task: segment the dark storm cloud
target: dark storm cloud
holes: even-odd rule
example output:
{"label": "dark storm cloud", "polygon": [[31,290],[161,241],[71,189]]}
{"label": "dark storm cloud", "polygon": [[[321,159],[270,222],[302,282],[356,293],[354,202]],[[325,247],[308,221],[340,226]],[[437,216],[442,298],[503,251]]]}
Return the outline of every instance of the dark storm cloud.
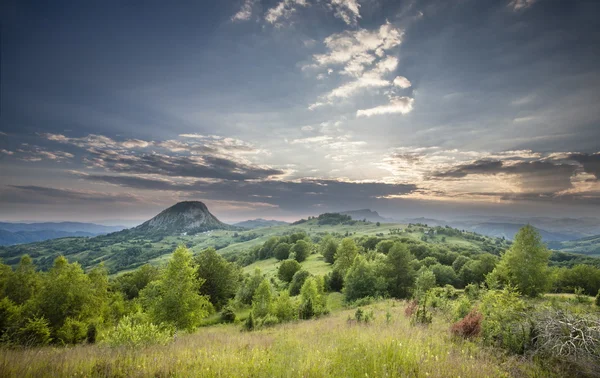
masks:
{"label": "dark storm cloud", "polygon": [[81,178],[88,181],[101,182],[137,189],[179,191],[198,195],[205,199],[269,203],[285,209],[302,209],[307,207],[324,206],[331,208],[350,206],[355,206],[387,196],[409,194],[417,189],[416,185],[408,184],[360,183],[328,180],[274,181],[230,181],[208,182],[197,181],[191,184],[176,183],[160,180],[128,176],[88,175],[82,175]]}
{"label": "dark storm cloud", "polygon": [[594,175],[596,179],[600,179],[600,153],[590,154],[577,153],[575,154],[570,154],[569,158],[576,161],[582,165],[585,172]]}
{"label": "dark storm cloud", "polygon": [[225,158],[207,155],[203,156],[174,156],[162,154],[125,154],[109,150],[90,149],[91,158],[87,161],[97,167],[120,173],[155,174],[174,177],[205,178],[232,180],[264,179],[270,176],[281,175],[283,171],[271,168],[267,168],[241,163]]}
{"label": "dark storm cloud", "polygon": [[22,203],[26,204],[37,203],[41,204],[54,203],[66,204],[75,202],[92,203],[134,203],[139,201],[134,195],[118,193],[106,193],[90,191],[83,191],[67,189],[37,186],[31,185],[10,185],[0,189],[2,203]]}
{"label": "dark storm cloud", "polygon": [[567,164],[555,164],[551,162],[542,161],[522,162],[511,164],[506,164],[502,161],[498,160],[479,160],[468,164],[462,165],[447,171],[434,173],[434,177],[447,178],[462,178],[472,174],[490,175],[503,174],[515,174],[522,175],[529,174],[540,175],[553,174],[559,176],[565,176],[570,177],[579,166]]}

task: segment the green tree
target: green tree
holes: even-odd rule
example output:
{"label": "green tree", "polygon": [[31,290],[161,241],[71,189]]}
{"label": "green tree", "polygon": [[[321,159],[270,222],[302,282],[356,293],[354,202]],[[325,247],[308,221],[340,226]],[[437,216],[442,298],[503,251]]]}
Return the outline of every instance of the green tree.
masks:
{"label": "green tree", "polygon": [[358,254],[358,248],[352,238],[344,238],[341,242],[338,248],[335,256],[335,260],[334,269],[338,269],[344,277],[348,270],[352,265],[355,259]]}
{"label": "green tree", "polygon": [[300,314],[302,319],[308,319],[316,315],[320,315],[326,312],[326,298],[323,287],[323,282],[321,277],[308,277],[305,281],[301,289],[300,296]]}
{"label": "green tree", "polygon": [[269,258],[273,256],[274,250],[279,241],[279,238],[275,236],[272,236],[264,243],[262,247],[259,251],[259,259],[265,259]]}
{"label": "green tree", "polygon": [[274,253],[274,257],[279,260],[285,260],[289,258],[291,246],[287,243],[283,242],[278,244],[275,248]]}
{"label": "green tree", "polygon": [[124,274],[116,278],[113,282],[113,287],[118,290],[124,293],[127,299],[131,300],[139,296],[139,292],[147,286],[151,282],[159,278],[160,273],[158,268],[148,264],[146,264],[132,272]]}
{"label": "green tree", "polygon": [[327,263],[332,264],[335,262],[335,258],[338,246],[337,240],[328,233],[321,241],[319,247],[320,252],[324,258]]}
{"label": "green tree", "polygon": [[301,262],[305,261],[308,256],[309,256],[311,247],[309,243],[304,240],[299,240],[292,246],[291,251],[294,255],[295,260],[299,262]]}
{"label": "green tree", "polygon": [[40,275],[36,271],[32,259],[27,255],[23,255],[15,271],[7,277],[5,291],[6,296],[15,303],[19,305],[24,303],[28,300],[33,297],[34,293],[40,288]]}
{"label": "green tree", "polygon": [[147,304],[151,318],[154,323],[168,323],[179,329],[194,330],[200,323],[201,319],[208,315],[212,308],[208,298],[199,294],[199,288],[202,283],[196,277],[196,268],[193,263],[192,255],[185,247],[181,246],[176,249],[158,281],[154,281],[143,290],[141,294]]}
{"label": "green tree", "polygon": [[243,304],[250,305],[255,292],[258,287],[263,280],[263,275],[260,269],[256,268],[253,274],[246,277],[237,294],[237,300]]}
{"label": "green tree", "polygon": [[200,295],[207,295],[216,309],[220,309],[226,304],[228,300],[234,297],[238,289],[240,281],[240,270],[236,264],[229,262],[219,255],[214,248],[207,248],[195,257],[194,261],[197,267],[196,275],[203,284],[199,288]]}
{"label": "green tree", "polygon": [[388,240],[383,240],[378,243],[376,247],[377,252],[384,254],[388,254],[389,251],[396,242],[393,241],[395,240],[391,240],[387,239]]}
{"label": "green tree", "polygon": [[274,309],[274,314],[281,322],[293,320],[296,315],[296,308],[287,291],[282,291],[278,297],[275,302]]}
{"label": "green tree", "polygon": [[405,298],[410,295],[415,279],[415,272],[411,264],[411,262],[414,258],[405,244],[395,242],[389,250],[386,258],[386,262],[384,270],[389,294],[393,297],[398,298]]}
{"label": "green tree", "polygon": [[516,286],[521,293],[531,297],[535,297],[548,290],[550,283],[548,269],[548,264],[551,253],[542,242],[541,237],[535,228],[530,225],[527,225],[519,230],[511,247],[502,257],[500,262],[492,274],[500,281]]}
{"label": "green tree", "polygon": [[415,297],[418,299],[422,298],[429,290],[436,286],[436,277],[434,273],[430,270],[424,267],[417,273],[417,277],[415,283]]}
{"label": "green tree", "polygon": [[351,302],[368,296],[375,297],[382,294],[386,285],[384,278],[377,275],[373,264],[369,262],[362,256],[358,256],[354,260],[353,264],[348,271],[345,277],[344,295],[347,302]]}
{"label": "green tree", "polygon": [[430,267],[436,278],[436,284],[441,287],[447,285],[451,285],[455,286],[458,282],[458,278],[455,272],[452,267],[446,265],[436,264]]}
{"label": "green tree", "polygon": [[289,291],[291,296],[295,296],[299,294],[302,287],[307,278],[311,276],[311,275],[308,271],[304,270],[298,270],[294,275],[291,282],[289,287]]}
{"label": "green tree", "polygon": [[273,312],[273,290],[269,281],[265,278],[260,284],[257,289],[254,295],[252,303],[252,312],[256,318],[261,318],[267,316]]}
{"label": "green tree", "polygon": [[289,260],[282,261],[278,269],[278,278],[282,281],[287,282],[291,282],[295,273],[301,269],[301,265],[296,260],[288,259]]}

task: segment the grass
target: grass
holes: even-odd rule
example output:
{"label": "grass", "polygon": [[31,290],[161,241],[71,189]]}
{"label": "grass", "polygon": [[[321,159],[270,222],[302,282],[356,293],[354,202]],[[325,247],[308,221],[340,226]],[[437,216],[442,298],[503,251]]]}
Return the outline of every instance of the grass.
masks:
{"label": "grass", "polygon": [[[192,376],[215,377],[351,377],[464,377],[553,376],[551,372],[543,370],[530,362],[483,349],[471,342],[450,339],[447,323],[437,318],[429,328],[411,326],[403,314],[404,302],[382,301],[368,307],[374,310],[376,320],[371,324],[357,324],[347,320],[356,310],[342,310],[321,319],[291,323],[249,333],[240,331],[240,325],[225,325],[203,328],[193,334],[180,336],[169,345],[144,347],[136,350],[84,345],[65,348],[48,348],[18,350],[0,350],[0,376],[5,377],[146,377],[188,377]],[[393,316],[387,322],[385,313],[389,311]]]}
{"label": "grass", "polygon": [[[324,275],[328,273],[332,270],[332,265],[324,261],[324,257],[317,253],[310,255],[305,261],[301,263],[302,269],[306,270],[312,274],[317,275]],[[270,258],[265,260],[259,260],[243,268],[243,271],[247,273],[252,273],[256,268],[260,269],[262,274],[264,274],[268,277],[276,276],[280,262],[274,258]]]}

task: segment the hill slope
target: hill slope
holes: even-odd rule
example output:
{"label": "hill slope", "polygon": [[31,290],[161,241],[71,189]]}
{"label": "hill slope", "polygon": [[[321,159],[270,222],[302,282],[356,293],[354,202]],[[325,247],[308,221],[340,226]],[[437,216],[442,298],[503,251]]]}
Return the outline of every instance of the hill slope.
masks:
{"label": "hill slope", "polygon": [[288,225],[289,223],[283,221],[273,220],[267,220],[260,218],[244,221],[233,224],[235,225],[233,226],[251,229],[266,227]]}
{"label": "hill slope", "polygon": [[0,229],[0,245],[12,245],[30,243],[59,238],[68,237],[90,237],[95,236],[95,234],[86,232],[78,231],[74,232],[51,230],[27,231],[22,231],[12,232]]}
{"label": "hill slope", "polygon": [[600,257],[600,235],[595,235],[597,236],[593,236],[571,241],[566,241],[553,243],[549,243],[549,247],[560,251],[580,254],[584,254],[589,256]]}
{"label": "hill slope", "polygon": [[88,234],[95,235],[105,234],[122,230],[126,227],[122,226],[107,226],[93,223],[71,222],[51,222],[29,223],[0,222],[0,229],[12,232],[18,232],[23,231],[27,232],[40,231],[57,231],[74,233],[77,232],[84,232]]}

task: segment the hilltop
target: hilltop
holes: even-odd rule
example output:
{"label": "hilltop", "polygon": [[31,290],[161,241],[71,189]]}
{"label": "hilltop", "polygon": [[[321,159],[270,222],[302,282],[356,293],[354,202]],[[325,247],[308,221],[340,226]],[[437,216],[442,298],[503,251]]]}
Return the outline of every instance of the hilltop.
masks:
{"label": "hilltop", "polygon": [[277,220],[268,220],[260,218],[244,221],[233,224],[235,225],[233,226],[251,229],[266,227],[287,225],[290,223],[286,222]]}

